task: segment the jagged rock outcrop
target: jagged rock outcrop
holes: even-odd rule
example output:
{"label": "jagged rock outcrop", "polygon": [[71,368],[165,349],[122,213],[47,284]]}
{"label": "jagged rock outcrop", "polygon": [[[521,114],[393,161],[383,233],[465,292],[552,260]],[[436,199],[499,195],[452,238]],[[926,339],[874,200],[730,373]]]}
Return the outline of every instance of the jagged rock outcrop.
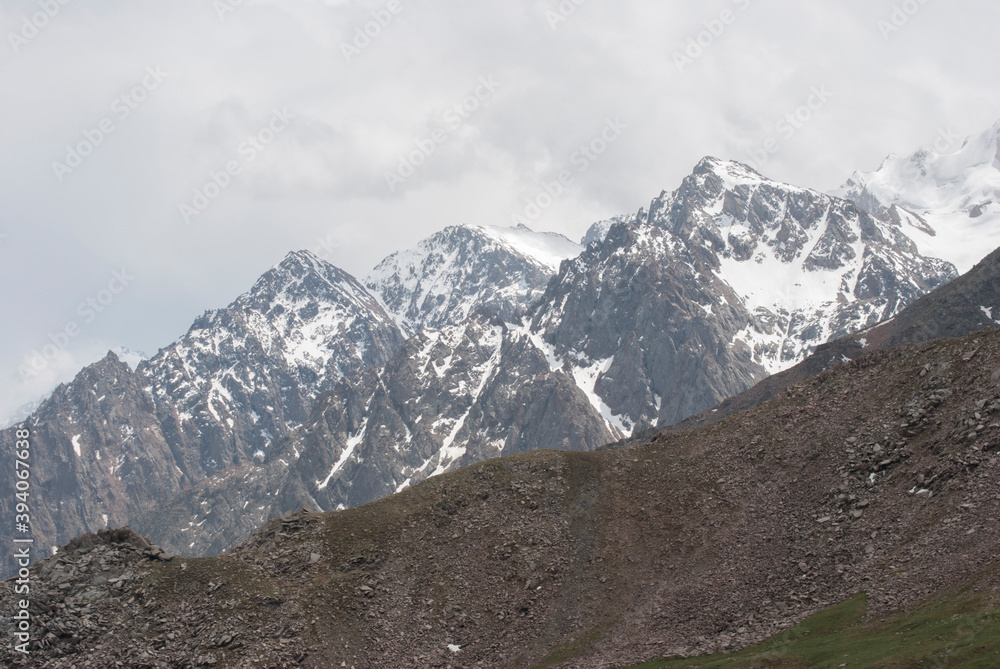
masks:
{"label": "jagged rock outcrop", "polygon": [[[374,297],[351,276],[305,251],[291,254],[260,278],[251,290],[224,309],[210,312],[198,319],[186,335],[133,370],[112,353],[58,389],[23,423],[31,433],[32,535],[38,545],[55,546],[80,533],[130,521],[143,512],[166,502],[196,482],[251,461],[263,462],[271,445],[293,428],[306,421],[318,396],[345,376],[371,365],[383,365],[403,343],[402,334]],[[13,466],[15,427],[0,432],[0,462]],[[0,510],[13,516],[14,478],[0,481]],[[12,527],[0,528],[0,538],[11,537]]]}
{"label": "jagged rock outcrop", "polygon": [[[151,396],[143,389],[141,377],[112,352],[107,357],[82,371],[72,383],[59,386],[27,423],[30,433],[29,485],[30,535],[35,541],[35,553],[49,550],[86,530],[125,524],[139,512],[172,497],[190,483],[176,465],[176,459],[157,419]],[[16,433],[14,428],[0,432],[0,463],[14,473]],[[0,500],[0,510],[15,518],[15,479],[10,475],[0,486],[5,493]],[[12,523],[0,533],[7,538],[29,536],[15,533]]]}

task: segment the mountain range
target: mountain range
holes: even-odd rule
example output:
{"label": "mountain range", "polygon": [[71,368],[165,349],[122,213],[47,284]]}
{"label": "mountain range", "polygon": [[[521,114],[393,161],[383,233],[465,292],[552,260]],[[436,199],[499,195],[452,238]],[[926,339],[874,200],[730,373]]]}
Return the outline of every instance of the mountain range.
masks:
{"label": "mountain range", "polygon": [[[623,668],[663,657],[687,658],[682,667],[728,661],[698,656],[743,648],[772,637],[753,666],[782,661],[798,641],[812,640],[811,663],[857,666],[988,666],[1000,648],[994,631],[1000,596],[995,560],[999,545],[1000,477],[1000,328],[985,311],[1000,303],[997,278],[1000,249],[958,281],[937,290],[860,337],[871,341],[857,359],[827,365],[824,371],[726,419],[687,431],[661,430],[635,445],[588,452],[537,450],[493,459],[441,475],[359,508],[323,513],[297,510],[272,519],[247,541],[216,557],[192,559],[172,555],[128,529],[102,530],[76,538],[32,570],[32,638],[40,640],[34,659],[54,669],[76,666],[122,666],[479,667]],[[935,327],[962,336],[880,348],[881,336],[920,340]],[[0,592],[0,606],[15,611],[17,595],[10,580]],[[889,640],[869,645],[861,633],[876,628]],[[4,662],[15,663],[10,644],[0,649]],[[12,635],[17,621],[7,616],[0,627]],[[844,616],[843,605],[850,602],[860,618]]]}
{"label": "mountain range", "polygon": [[[974,226],[993,220],[996,126],[948,157],[918,151],[925,181],[906,191],[915,159],[888,159],[874,175],[855,174],[837,196],[772,181],[741,164],[706,157],[674,191],[663,191],[643,209],[593,225],[580,246],[559,235],[475,226],[449,228],[385,260],[360,281],[308,252],[291,253],[228,307],[199,316],[186,335],[132,369],[112,353],[55,391],[24,423],[33,433],[32,479],[41,503],[33,512],[35,540],[53,548],[86,531],[131,524],[173,552],[199,556],[227,550],[273,517],[305,505],[317,510],[355,507],[481,460],[538,449],[589,450],[698,414],[805,360],[829,341],[864,331],[899,314],[908,304],[955,279],[968,254],[949,226]],[[0,432],[0,459],[11,458],[14,430]],[[920,201],[914,193],[935,189],[953,194]],[[0,496],[0,508],[9,512],[10,492]]]}

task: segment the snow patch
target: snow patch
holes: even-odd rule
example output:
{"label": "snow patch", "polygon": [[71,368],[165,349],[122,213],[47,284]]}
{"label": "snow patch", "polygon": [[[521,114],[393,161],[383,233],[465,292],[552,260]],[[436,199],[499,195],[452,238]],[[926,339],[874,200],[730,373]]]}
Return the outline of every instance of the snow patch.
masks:
{"label": "snow patch", "polygon": [[347,443],[338,461],[334,465],[325,480],[321,482],[316,481],[318,491],[319,490],[325,489],[333,477],[346,463],[353,453],[356,448],[362,441],[366,433],[368,422],[367,417],[357,435],[348,438]]}
{"label": "snow patch", "polygon": [[[600,376],[608,371],[614,360],[614,356],[603,360],[586,362],[581,362],[581,356],[577,356],[576,364],[571,360],[569,364],[571,378],[572,378],[594,408],[600,413],[611,433],[617,436],[631,436],[634,426],[630,425],[625,417],[614,414],[610,408],[595,391],[596,382]],[[554,348],[542,339],[537,332],[526,333],[530,341],[545,357],[552,372],[565,371],[566,364],[555,352]]]}
{"label": "snow patch", "polygon": [[574,258],[583,251],[583,247],[560,234],[548,232],[536,232],[523,225],[515,227],[503,227],[485,226],[478,228],[494,239],[501,242],[522,255],[532,259],[554,272],[558,271],[560,265],[563,260]]}

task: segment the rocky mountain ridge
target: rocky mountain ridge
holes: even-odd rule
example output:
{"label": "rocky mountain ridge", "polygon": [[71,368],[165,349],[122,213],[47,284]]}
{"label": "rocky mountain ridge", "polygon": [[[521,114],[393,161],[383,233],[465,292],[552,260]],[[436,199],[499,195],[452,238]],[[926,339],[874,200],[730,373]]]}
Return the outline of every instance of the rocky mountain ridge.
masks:
{"label": "rocky mountain ridge", "polygon": [[[662,195],[645,214],[617,220],[577,258],[565,261],[524,324],[518,326],[480,312],[461,324],[414,334],[392,362],[355,383],[348,380],[326,399],[314,422],[290,435],[267,462],[205,481],[134,521],[135,527],[177,553],[203,555],[217,552],[244,538],[265,519],[305,505],[322,510],[357,506],[399,491],[426,478],[485,459],[540,448],[590,450],[657,425],[675,422],[743,391],[767,376],[761,361],[778,347],[751,349],[746,340],[771,332],[780,316],[761,307],[751,312],[733,286],[732,256],[742,251],[746,263],[762,257],[763,272],[774,272],[773,263],[786,262],[806,277],[810,271],[823,272],[834,300],[817,300],[794,316],[799,328],[816,338],[804,341],[787,329],[779,335],[788,343],[788,364],[799,359],[829,331],[839,336],[877,321],[950,276],[947,264],[915,256],[913,246],[888,224],[875,220],[848,202],[770,182],[742,165],[705,159],[676,193]],[[746,229],[759,231],[739,244],[722,238],[717,221],[733,226],[734,216],[744,216]]]}
{"label": "rocky mountain ridge", "polygon": [[744,165],[707,158],[700,163],[675,193],[663,193],[636,216],[611,225],[602,243],[591,243],[580,257],[564,265],[531,316],[531,329],[557,359],[569,359],[576,370],[597,370],[594,389],[621,424],[623,436],[638,428],[675,422],[706,408],[803,359],[818,345],[889,318],[913,299],[955,278],[955,268],[944,262],[919,256],[913,243],[895,226],[872,217],[846,201],[768,180]]}
{"label": "rocky mountain ridge", "polygon": [[395,318],[408,337],[424,329],[438,329],[463,322],[477,310],[487,309],[507,322],[517,322],[532,303],[538,299],[563,260],[575,257],[583,248],[558,234],[535,232],[522,225],[515,228],[503,228],[484,226],[463,226],[449,227],[419,242],[415,248],[393,253],[378,264],[364,279],[365,284]]}
{"label": "rocky mountain ridge", "polygon": [[[637,214],[596,225],[584,251],[564,238],[521,229],[451,228],[384,262],[367,280],[374,290],[307,252],[292,253],[228,308],[204,314],[185,336],[136,368],[134,380],[110,358],[77,381],[27,422],[40,436],[38,478],[50,519],[38,526],[39,539],[52,546],[80,532],[128,521],[178,553],[203,554],[228,548],[271,517],[307,503],[320,510],[356,506],[475,461],[535,448],[588,449],[698,413],[801,359],[827,339],[870,326],[956,274],[949,264],[920,256],[899,225],[872,217],[849,202],[767,179],[741,164],[706,158],[673,193],[663,193]],[[149,488],[166,496],[137,495],[134,505],[121,501],[119,457],[131,457],[137,472],[170,472]],[[98,412],[87,409],[93,395],[111,404]],[[121,384],[142,389],[134,396],[118,388]],[[418,328],[407,340],[401,330]],[[96,460],[112,451],[116,460]]]}
{"label": "rocky mountain ridge", "polygon": [[182,450],[199,453],[198,467],[208,476],[240,462],[263,458],[275,440],[307,420],[317,397],[344,377],[353,375],[369,366],[385,364],[405,341],[391,317],[355,278],[306,251],[290,254],[226,309],[208,312],[194,322],[187,334],[136,369],[157,405],[160,419]]}
{"label": "rocky mountain ridge", "polygon": [[[290,254],[257,281],[253,288],[226,308],[205,313],[182,338],[132,369],[113,352],[59,388],[24,423],[32,433],[32,485],[38,501],[33,509],[33,536],[39,544],[52,547],[84,531],[128,522],[146,509],[163,503],[205,478],[248,462],[263,460],[274,441],[307,420],[317,397],[344,376],[387,361],[403,343],[403,335],[375,299],[352,277],[305,251]],[[1,460],[12,465],[14,429],[0,431]],[[12,479],[3,484],[9,493],[0,506],[8,511],[14,499]]]}

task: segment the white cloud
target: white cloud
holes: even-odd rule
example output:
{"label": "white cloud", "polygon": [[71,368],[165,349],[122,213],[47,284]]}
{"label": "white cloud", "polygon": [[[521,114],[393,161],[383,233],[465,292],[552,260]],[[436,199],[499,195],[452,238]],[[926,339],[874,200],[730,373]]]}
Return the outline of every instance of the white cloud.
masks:
{"label": "white cloud", "polygon": [[[709,3],[587,2],[553,30],[545,16],[556,0],[491,3],[400,1],[403,8],[350,63],[341,49],[388,1],[247,0],[220,19],[208,1],[69,3],[15,55],[6,36],[39,8],[31,0],[0,0],[0,109],[0,233],[9,235],[0,246],[0,308],[9,326],[1,334],[0,367],[13,371],[24,353],[37,346],[109,267],[125,265],[143,270],[127,297],[86,335],[150,351],[167,344],[203,309],[225,305],[287,251],[335,234],[341,242],[328,258],[351,272],[362,274],[388,253],[451,223],[505,224],[609,117],[621,117],[630,127],[536,223],[579,238],[592,220],[640,208],[662,189],[673,189],[703,155],[749,160],[748,152],[775,133],[775,121],[803,103],[812,87],[826,85],[836,95],[760,168],[770,176],[824,189],[835,187],[855,169],[873,169],[887,152],[908,153],[947,125],[964,134],[980,131],[1000,118],[996,3],[968,0],[928,3],[887,41],[876,24],[893,10],[890,0],[800,4],[789,0],[716,0]],[[191,225],[183,224],[177,206],[239,151],[240,143],[267,123],[274,107],[286,107],[297,117]],[[503,84],[396,193],[388,191],[384,177],[401,155],[440,125],[444,112],[463,99],[484,75]],[[50,165],[108,114],[111,104],[158,64],[170,76],[60,185]],[[726,8],[736,16],[691,65],[679,72],[673,57]],[[18,386],[5,390],[11,402],[31,394]],[[73,350],[73,365],[93,355]]]}

